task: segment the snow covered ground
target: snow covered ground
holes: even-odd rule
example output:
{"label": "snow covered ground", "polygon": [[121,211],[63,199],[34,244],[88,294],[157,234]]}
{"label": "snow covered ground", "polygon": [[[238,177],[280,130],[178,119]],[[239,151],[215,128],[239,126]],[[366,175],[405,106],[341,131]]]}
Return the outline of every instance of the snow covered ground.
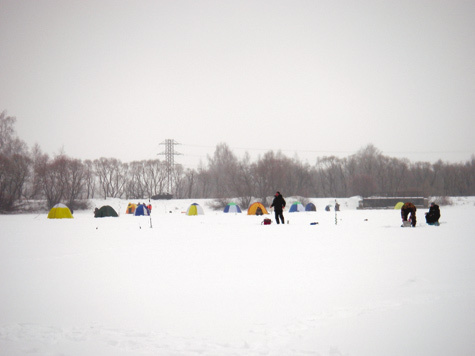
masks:
{"label": "snow covered ground", "polygon": [[0,215],[0,355],[327,355],[405,355],[473,355],[475,348],[475,198],[453,198],[454,205],[442,208],[441,226],[426,226],[423,209],[418,210],[419,225],[415,228],[401,228],[399,210],[356,210],[357,199],[340,199],[341,208],[335,225],[335,213],[323,209],[333,199],[312,199],[319,210],[315,213],[284,213],[290,224],[261,226],[262,217],[211,211],[204,201],[197,201],[205,209],[205,215],[190,217],[183,213],[192,200],[153,201],[152,228],[148,217],[135,217],[124,214],[128,202],[119,200],[95,201],[96,206],[111,205],[120,213],[119,218],[94,219],[92,211],[75,211],[74,219],[48,220],[45,214]]}

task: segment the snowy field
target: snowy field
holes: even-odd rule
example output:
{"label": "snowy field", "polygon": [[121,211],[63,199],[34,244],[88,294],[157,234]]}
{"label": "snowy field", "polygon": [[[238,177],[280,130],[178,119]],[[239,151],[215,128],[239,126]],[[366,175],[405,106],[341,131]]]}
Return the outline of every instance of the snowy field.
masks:
{"label": "snowy field", "polygon": [[417,228],[401,228],[399,210],[356,210],[357,200],[340,199],[341,208],[335,225],[335,213],[323,209],[332,199],[314,199],[318,212],[284,213],[290,224],[263,226],[261,217],[212,211],[204,201],[199,201],[206,215],[189,217],[183,213],[192,200],[153,201],[152,228],[148,217],[135,217],[124,214],[128,201],[112,200],[94,202],[98,208],[107,202],[121,214],[118,218],[94,218],[92,210],[74,212],[74,219],[50,220],[45,214],[0,215],[0,355],[225,355],[319,355],[323,356],[398,355],[475,355],[475,198],[453,198],[454,205],[441,208],[441,225],[437,227],[425,225],[424,209],[419,209]]}

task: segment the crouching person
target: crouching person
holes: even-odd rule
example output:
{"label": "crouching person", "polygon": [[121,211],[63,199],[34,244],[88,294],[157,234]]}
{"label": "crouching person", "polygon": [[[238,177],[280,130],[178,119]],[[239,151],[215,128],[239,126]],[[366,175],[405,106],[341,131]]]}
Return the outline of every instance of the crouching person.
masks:
{"label": "crouching person", "polygon": [[[410,202],[407,202],[402,206],[401,211],[401,215],[403,223],[403,227],[407,226],[412,225],[412,227],[415,227],[417,222],[416,217],[416,210],[417,210],[414,204]],[[409,220],[408,221],[409,214],[410,216]]]}
{"label": "crouching person", "polygon": [[441,215],[439,206],[433,202],[430,205],[429,212],[425,214],[427,224],[432,225],[439,225],[439,221],[438,221]]}

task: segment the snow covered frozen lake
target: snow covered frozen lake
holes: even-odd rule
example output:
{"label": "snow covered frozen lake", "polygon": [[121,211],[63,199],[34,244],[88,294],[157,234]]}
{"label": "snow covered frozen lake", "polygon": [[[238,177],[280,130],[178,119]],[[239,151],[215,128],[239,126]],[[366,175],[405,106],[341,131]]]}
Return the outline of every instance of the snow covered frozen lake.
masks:
{"label": "snow covered frozen lake", "polygon": [[425,225],[424,209],[418,209],[418,227],[401,229],[400,210],[356,210],[355,199],[339,199],[341,208],[335,225],[335,213],[322,209],[333,199],[312,199],[317,205],[318,212],[284,213],[290,224],[261,226],[262,217],[212,211],[203,200],[196,200],[206,212],[204,216],[187,216],[183,213],[193,200],[153,201],[152,228],[148,217],[125,215],[127,200],[95,201],[95,206],[112,205],[121,215],[117,218],[94,218],[92,210],[74,212],[74,219],[48,220],[46,214],[0,215],[0,355],[319,355],[323,356],[398,355],[474,355],[475,346],[475,198],[453,198],[454,205],[441,207],[441,225],[437,227]]}

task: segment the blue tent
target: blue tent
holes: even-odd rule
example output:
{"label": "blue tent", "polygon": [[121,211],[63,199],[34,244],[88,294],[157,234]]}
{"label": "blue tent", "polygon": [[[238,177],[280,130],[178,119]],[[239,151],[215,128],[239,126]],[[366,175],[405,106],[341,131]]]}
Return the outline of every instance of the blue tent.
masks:
{"label": "blue tent", "polygon": [[149,216],[150,214],[148,208],[143,204],[139,204],[136,208],[134,214],[134,216]]}
{"label": "blue tent", "polygon": [[299,202],[297,201],[292,204],[289,210],[289,213],[296,212],[300,212],[305,211],[305,209],[303,205]]}
{"label": "blue tent", "polygon": [[225,206],[224,213],[242,213],[241,209],[240,208],[237,204],[233,203],[229,203],[226,207]]}
{"label": "blue tent", "polygon": [[316,211],[316,206],[312,203],[308,203],[305,208],[305,211]]}

